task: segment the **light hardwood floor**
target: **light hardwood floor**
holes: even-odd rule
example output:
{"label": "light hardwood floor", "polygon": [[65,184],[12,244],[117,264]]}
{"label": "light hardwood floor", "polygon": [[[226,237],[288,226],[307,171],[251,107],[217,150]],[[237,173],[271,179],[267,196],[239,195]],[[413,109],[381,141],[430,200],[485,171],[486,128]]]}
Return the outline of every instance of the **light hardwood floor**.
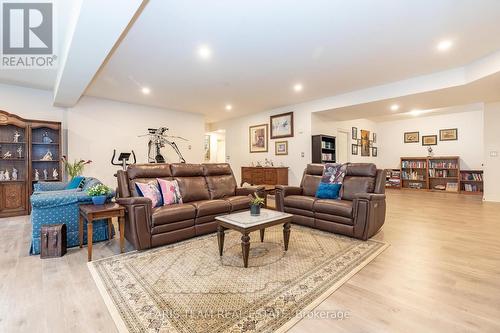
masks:
{"label": "light hardwood floor", "polygon": [[[391,246],[320,305],[315,311],[349,311],[349,318],[344,320],[322,319],[304,319],[290,330],[295,333],[307,332],[500,332],[500,204],[484,203],[477,197],[450,194],[392,190],[387,194],[388,206],[386,224],[375,238],[389,242]],[[87,269],[86,260],[86,249],[71,249],[63,258],[40,260],[38,256],[28,256],[30,227],[28,217],[0,219],[0,332],[116,332],[114,324]],[[94,259],[119,253],[119,245],[117,239],[108,242],[97,243],[94,248]]]}

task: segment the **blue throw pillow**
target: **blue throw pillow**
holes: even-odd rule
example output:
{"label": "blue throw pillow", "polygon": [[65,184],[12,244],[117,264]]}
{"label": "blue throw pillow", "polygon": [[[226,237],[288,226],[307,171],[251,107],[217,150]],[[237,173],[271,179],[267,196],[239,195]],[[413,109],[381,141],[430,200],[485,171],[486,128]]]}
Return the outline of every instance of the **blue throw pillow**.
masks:
{"label": "blue throw pillow", "polygon": [[72,178],[70,182],[67,184],[66,189],[75,189],[79,188],[81,184],[84,179],[84,177],[82,176],[77,176],[73,178]]}
{"label": "blue throw pillow", "polygon": [[342,185],[343,184],[338,184],[320,183],[317,190],[316,195],[317,198],[322,199],[338,199],[340,190]]}

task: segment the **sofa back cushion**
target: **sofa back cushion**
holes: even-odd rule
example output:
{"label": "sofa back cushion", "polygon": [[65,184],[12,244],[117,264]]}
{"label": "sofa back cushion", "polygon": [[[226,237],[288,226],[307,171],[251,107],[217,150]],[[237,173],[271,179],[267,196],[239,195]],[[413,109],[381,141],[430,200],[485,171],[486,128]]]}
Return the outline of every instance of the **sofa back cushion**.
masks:
{"label": "sofa back cushion", "polygon": [[175,164],[171,164],[171,171],[174,178],[178,182],[181,195],[184,203],[201,200],[208,200],[210,197],[206,180],[204,176],[204,170],[202,164],[191,164],[177,163]]}
{"label": "sofa back cushion", "polygon": [[[140,196],[140,193],[138,193],[136,183],[148,183],[154,181],[158,178],[167,179],[172,179],[172,176],[170,168],[170,164],[162,163],[156,164],[134,164],[129,166],[126,173],[128,180],[128,189],[131,196]],[[119,177],[122,175],[119,171],[118,184],[119,187],[126,185],[121,183],[123,177]],[[124,194],[128,192],[123,189],[119,189],[120,193]]]}
{"label": "sofa back cushion", "polygon": [[353,200],[356,193],[374,193],[375,187],[375,182],[377,174],[377,169],[374,163],[352,163],[347,166],[346,175],[344,179],[343,185],[341,193],[341,198],[345,200]]}
{"label": "sofa back cushion", "polygon": [[208,188],[210,195],[210,199],[218,199],[230,197],[235,195],[237,184],[232,171],[229,164],[225,163],[216,163],[214,164],[204,164],[203,166]]}
{"label": "sofa back cushion", "polygon": [[303,189],[303,194],[307,196],[315,196],[317,191],[318,186],[321,180],[323,174],[324,166],[321,164],[308,164],[305,171],[300,185]]}

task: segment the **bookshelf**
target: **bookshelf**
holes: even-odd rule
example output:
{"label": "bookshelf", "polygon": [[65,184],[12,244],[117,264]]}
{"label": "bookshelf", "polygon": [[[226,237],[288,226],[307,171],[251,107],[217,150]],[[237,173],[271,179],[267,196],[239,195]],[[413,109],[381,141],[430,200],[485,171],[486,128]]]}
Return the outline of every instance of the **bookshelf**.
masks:
{"label": "bookshelf", "polygon": [[484,188],[483,185],[483,170],[460,170],[460,188],[461,192],[465,194],[478,195],[483,195]]}
{"label": "bookshelf", "polygon": [[429,190],[436,191],[442,192],[442,191],[458,193],[460,192],[460,168],[459,157],[455,156],[451,156],[447,157],[428,157]]}
{"label": "bookshelf", "polygon": [[336,139],[334,136],[322,135],[313,135],[312,138],[312,163],[336,163]]}
{"label": "bookshelf", "polygon": [[385,187],[387,188],[391,188],[400,189],[401,187],[401,170],[399,169],[387,169],[385,170],[386,174],[386,178]]}
{"label": "bookshelf", "polygon": [[428,163],[427,158],[415,157],[401,157],[400,166],[401,164],[401,188],[411,189],[418,190],[427,189],[428,187],[427,167]]}

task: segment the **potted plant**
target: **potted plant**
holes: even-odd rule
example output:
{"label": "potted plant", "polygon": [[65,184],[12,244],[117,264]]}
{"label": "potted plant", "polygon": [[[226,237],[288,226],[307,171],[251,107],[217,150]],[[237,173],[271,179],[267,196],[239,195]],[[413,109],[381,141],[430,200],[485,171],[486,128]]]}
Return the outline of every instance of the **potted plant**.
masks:
{"label": "potted plant", "polygon": [[73,163],[69,162],[66,156],[62,156],[62,161],[64,165],[65,170],[72,180],[74,177],[79,176],[81,175],[84,169],[85,165],[92,163],[92,161],[90,160],[78,160],[80,161],[74,160],[74,162]]}
{"label": "potted plant", "polygon": [[251,215],[254,216],[259,216],[260,214],[260,210],[261,206],[263,206],[265,202],[264,198],[259,197],[256,193],[254,197],[251,197],[250,205],[251,211]]}
{"label": "potted plant", "polygon": [[99,184],[89,188],[87,192],[90,197],[91,195],[94,206],[95,205],[102,205],[106,202],[107,196],[111,193],[111,189],[105,185],[103,184]]}

